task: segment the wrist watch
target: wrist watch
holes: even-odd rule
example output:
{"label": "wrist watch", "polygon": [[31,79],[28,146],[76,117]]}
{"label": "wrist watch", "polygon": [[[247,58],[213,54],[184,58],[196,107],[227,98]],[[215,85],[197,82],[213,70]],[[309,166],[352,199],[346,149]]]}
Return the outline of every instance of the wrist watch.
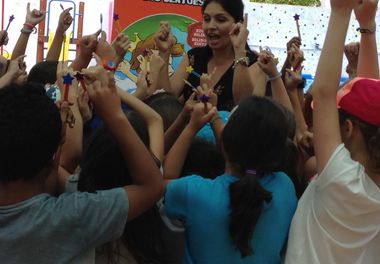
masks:
{"label": "wrist watch", "polygon": [[248,57],[241,57],[241,58],[234,60],[233,69],[239,64],[240,64],[247,67],[249,66],[250,61]]}

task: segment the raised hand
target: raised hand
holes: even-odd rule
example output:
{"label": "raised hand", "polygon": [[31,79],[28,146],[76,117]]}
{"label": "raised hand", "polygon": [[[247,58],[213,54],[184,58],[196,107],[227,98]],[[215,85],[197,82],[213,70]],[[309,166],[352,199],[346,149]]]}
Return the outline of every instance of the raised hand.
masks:
{"label": "raised hand", "polygon": [[105,31],[101,31],[101,36],[99,39],[95,52],[102,60],[111,60],[114,62],[116,62],[117,55],[115,50],[107,41],[107,36]]}
{"label": "raised hand", "polygon": [[77,97],[78,107],[83,120],[83,123],[85,123],[92,119],[93,114],[91,105],[90,104],[88,92],[84,90],[82,86],[80,85],[78,89],[78,99]]}
{"label": "raised hand", "polygon": [[25,23],[31,24],[31,25],[35,26],[41,22],[45,19],[45,16],[46,12],[43,12],[39,10],[33,9],[31,12],[30,7],[30,3],[28,3],[27,6],[27,12],[26,16]]}
{"label": "raised hand", "polygon": [[355,14],[361,28],[365,28],[373,30],[376,30],[376,25],[375,20],[378,2],[378,0],[362,0],[360,1],[356,1],[357,3],[354,8]]}
{"label": "raised hand", "polygon": [[302,73],[303,67],[298,68],[300,69],[294,70],[286,69],[285,80],[285,87],[288,91],[296,91],[297,86],[301,83],[302,83]]}
{"label": "raised hand", "polygon": [[11,76],[12,82],[14,81],[21,76],[25,74],[25,71],[24,64],[25,66],[24,59],[26,56],[27,55],[23,55],[21,56],[20,56],[14,60],[11,60],[8,69],[7,74],[9,74]]}
{"label": "raised hand", "polygon": [[96,111],[103,119],[107,120],[118,115],[124,115],[121,108],[121,101],[116,88],[114,77],[112,72],[105,70],[102,66],[102,61],[100,57],[95,54],[94,55],[97,62],[97,66],[88,68],[83,70],[82,72],[85,76],[85,80],[90,100],[96,109]]}
{"label": "raised hand", "polygon": [[143,69],[140,73],[136,83],[136,89],[135,96],[143,100],[150,96],[152,94],[149,88],[147,77],[147,72],[144,70]]}
{"label": "raised hand", "polygon": [[197,95],[199,99],[202,96],[207,96],[210,98],[209,101],[212,105],[212,106],[216,106],[218,101],[218,97],[217,95],[211,87],[213,87],[213,83],[215,82],[214,77],[215,71],[216,73],[216,69],[215,67],[213,72],[209,74],[203,73],[200,79],[200,86],[197,87]]}
{"label": "raised hand", "polygon": [[288,51],[288,55],[287,58],[292,68],[296,70],[299,68],[304,60],[304,54],[302,50],[296,45],[298,44],[293,43],[291,47]]}
{"label": "raised hand", "polygon": [[240,55],[244,56],[245,54],[245,48],[247,41],[249,33],[248,28],[247,30],[248,16],[249,15],[245,14],[243,22],[239,22],[234,24],[230,32],[230,39],[233,46],[235,53],[235,57],[237,52],[238,53],[243,53]]}
{"label": "raised hand", "polygon": [[115,51],[116,55],[116,64],[118,64],[125,59],[124,58],[124,57],[130,47],[131,44],[129,39],[128,36],[123,33],[119,33],[116,38],[112,43],[112,46]]}
{"label": "raised hand", "polygon": [[192,130],[197,131],[201,128],[212,119],[212,118],[217,112],[217,111],[216,107],[212,107],[209,103],[207,109],[210,111],[205,111],[205,108],[203,103],[198,103],[194,105],[189,124],[188,123],[189,128],[194,129]]}
{"label": "raised hand", "polygon": [[73,19],[73,18],[70,13],[70,12],[72,9],[72,7],[71,7],[62,11],[62,12],[60,15],[57,29],[57,33],[59,33],[64,34],[69,27],[71,26]]}
{"label": "raised hand", "polygon": [[170,52],[172,48],[175,43],[175,40],[172,34],[170,26],[168,22],[166,21],[161,21],[159,30],[155,33],[154,40],[155,38],[156,47],[159,51],[165,53]]}
{"label": "raised hand", "polygon": [[299,49],[300,48],[302,44],[301,39],[297,36],[295,37],[294,37],[289,41],[287,43],[287,49],[288,51],[294,46],[292,45],[296,45]]}
{"label": "raised hand", "polygon": [[1,30],[0,33],[0,46],[7,45],[9,40],[8,34],[7,31],[3,30]]}
{"label": "raised hand", "polygon": [[260,52],[258,60],[258,64],[260,68],[267,76],[271,78],[276,76],[277,74],[278,76],[278,71],[276,65],[276,60],[273,55],[268,51],[264,50]]}
{"label": "raised hand", "polygon": [[79,45],[80,53],[81,55],[92,56],[92,53],[95,52],[98,43],[97,39],[98,37],[101,32],[101,30],[98,30],[98,31],[90,35],[84,36],[79,40]]}

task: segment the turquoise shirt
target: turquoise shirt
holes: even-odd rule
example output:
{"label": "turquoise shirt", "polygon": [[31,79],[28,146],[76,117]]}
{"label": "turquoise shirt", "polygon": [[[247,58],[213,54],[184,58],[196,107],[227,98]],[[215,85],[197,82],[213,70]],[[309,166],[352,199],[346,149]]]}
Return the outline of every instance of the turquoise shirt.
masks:
{"label": "turquoise shirt", "polygon": [[257,263],[261,264],[281,263],[281,251],[287,239],[290,224],[297,205],[296,193],[292,182],[286,174],[279,172],[264,176],[259,180],[265,189],[272,193],[272,202],[264,204],[262,213],[256,225],[252,239],[252,246],[254,254],[243,259],[232,243],[229,233],[229,222],[230,204],[229,185],[239,179],[233,176],[225,174],[220,176],[213,180],[203,178],[196,175],[182,178],[169,183],[165,197],[165,204],[168,216],[172,218],[183,219],[186,223],[186,243],[184,263],[208,264],[213,263],[223,264],[240,263]]}

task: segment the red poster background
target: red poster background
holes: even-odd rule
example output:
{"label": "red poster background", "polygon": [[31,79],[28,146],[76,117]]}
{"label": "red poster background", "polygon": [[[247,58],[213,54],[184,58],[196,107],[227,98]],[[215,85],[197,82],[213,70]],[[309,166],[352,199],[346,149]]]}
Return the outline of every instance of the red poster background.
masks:
{"label": "red poster background", "polygon": [[[145,17],[157,14],[166,13],[178,14],[190,17],[200,22],[202,17],[201,12],[201,6],[203,2],[202,0],[198,0],[188,1],[193,3],[193,5],[174,3],[165,2],[162,0],[157,1],[153,0],[115,0],[114,5],[114,13],[119,15],[119,22],[122,28],[123,29],[127,27],[133,23]],[[116,30],[116,24],[114,20],[113,27],[113,39],[115,36]]]}

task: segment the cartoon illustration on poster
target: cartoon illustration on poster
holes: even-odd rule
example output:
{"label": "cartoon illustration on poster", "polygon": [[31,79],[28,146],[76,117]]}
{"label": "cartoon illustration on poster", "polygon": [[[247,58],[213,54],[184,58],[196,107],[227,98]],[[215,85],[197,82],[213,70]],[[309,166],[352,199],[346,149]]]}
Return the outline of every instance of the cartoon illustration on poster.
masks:
{"label": "cartoon illustration on poster", "polygon": [[[169,59],[169,74],[173,73],[181,61],[184,54],[191,48],[205,45],[206,40],[203,34],[201,22],[187,15],[180,14],[180,12],[172,13],[158,13],[160,9],[156,9],[157,14],[142,15],[140,19],[135,20],[123,29],[123,33],[127,35],[131,42],[131,46],[124,58],[124,62],[121,62],[115,74],[116,81],[119,87],[130,92],[134,90],[136,86],[136,82],[140,72],[147,66],[144,62],[144,57],[148,54],[159,53],[155,46],[154,35],[158,29],[161,21],[166,21],[170,24],[173,35],[176,41],[171,51],[171,55]],[[200,14],[200,8],[195,11]],[[156,3],[147,3],[153,5]]]}

